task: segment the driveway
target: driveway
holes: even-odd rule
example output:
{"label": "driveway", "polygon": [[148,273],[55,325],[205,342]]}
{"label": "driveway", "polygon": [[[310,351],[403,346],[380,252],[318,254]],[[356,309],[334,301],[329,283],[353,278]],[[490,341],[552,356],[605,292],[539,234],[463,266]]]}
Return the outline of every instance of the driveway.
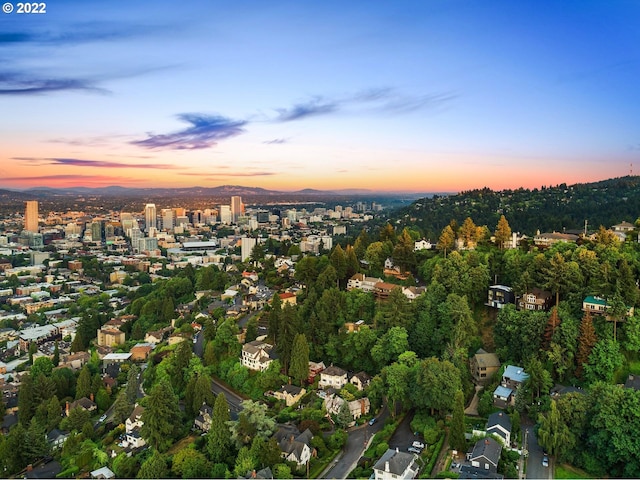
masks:
{"label": "driveway", "polygon": [[337,458],[332,466],[322,474],[322,478],[331,479],[345,479],[350,472],[356,467],[359,460],[362,456],[374,434],[383,428],[385,421],[388,416],[388,410],[384,406],[377,419],[376,423],[372,426],[367,424],[349,430],[347,442],[342,452]]}
{"label": "driveway", "polygon": [[523,432],[526,437],[526,448],[528,452],[526,474],[526,478],[539,479],[553,479],[553,459],[549,456],[549,467],[542,466],[543,449],[538,443],[532,425],[523,426]]}

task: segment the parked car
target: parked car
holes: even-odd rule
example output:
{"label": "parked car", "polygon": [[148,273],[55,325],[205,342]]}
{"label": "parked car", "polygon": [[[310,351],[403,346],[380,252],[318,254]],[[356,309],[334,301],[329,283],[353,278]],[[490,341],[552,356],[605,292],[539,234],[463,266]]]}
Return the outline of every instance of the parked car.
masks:
{"label": "parked car", "polygon": [[419,441],[414,441],[412,444],[412,446],[418,449],[422,449],[421,450],[425,448],[425,444]]}
{"label": "parked car", "polygon": [[542,459],[542,463],[543,467],[548,467],[549,465],[549,459],[547,455],[544,455]]}
{"label": "parked car", "polygon": [[99,422],[104,422],[106,420],[107,416],[108,415],[104,414],[99,418]]}
{"label": "parked car", "polygon": [[409,453],[421,454],[421,450],[412,446],[407,449]]}
{"label": "parked car", "polygon": [[369,425],[371,426],[375,424],[377,420],[375,417],[373,418],[369,421]]}

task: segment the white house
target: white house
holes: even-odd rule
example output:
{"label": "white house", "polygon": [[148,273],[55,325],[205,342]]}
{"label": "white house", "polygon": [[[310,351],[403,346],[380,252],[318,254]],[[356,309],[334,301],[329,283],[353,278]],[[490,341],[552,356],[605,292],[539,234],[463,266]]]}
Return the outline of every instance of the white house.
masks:
{"label": "white house", "polygon": [[342,388],[347,382],[347,372],[341,368],[331,365],[321,372],[320,375],[319,388],[327,388],[331,387],[338,390]]}
{"label": "white house", "polygon": [[259,371],[263,371],[267,369],[272,360],[272,354],[273,346],[261,341],[257,340],[243,344],[241,356],[241,364],[252,370]]}
{"label": "white house", "polygon": [[373,468],[375,480],[397,480],[412,479],[416,477],[419,469],[417,462],[417,455],[405,452],[401,452],[397,449],[388,449],[376,463]]}

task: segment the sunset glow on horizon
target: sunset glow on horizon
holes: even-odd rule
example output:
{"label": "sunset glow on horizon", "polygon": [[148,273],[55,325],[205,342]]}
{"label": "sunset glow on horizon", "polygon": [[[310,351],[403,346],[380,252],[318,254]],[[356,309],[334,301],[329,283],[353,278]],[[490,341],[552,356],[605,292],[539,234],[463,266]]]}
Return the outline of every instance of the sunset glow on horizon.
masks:
{"label": "sunset glow on horizon", "polygon": [[365,2],[237,2],[196,0],[182,3],[159,1],[89,3],[73,0],[48,3],[46,15],[0,15],[0,143],[0,188],[20,190],[35,187],[174,187],[239,185],[285,191],[306,189],[362,189],[400,192],[453,192],[485,187],[500,189],[590,182],[630,174],[640,151],[639,29],[640,4],[632,2],[435,1]]}

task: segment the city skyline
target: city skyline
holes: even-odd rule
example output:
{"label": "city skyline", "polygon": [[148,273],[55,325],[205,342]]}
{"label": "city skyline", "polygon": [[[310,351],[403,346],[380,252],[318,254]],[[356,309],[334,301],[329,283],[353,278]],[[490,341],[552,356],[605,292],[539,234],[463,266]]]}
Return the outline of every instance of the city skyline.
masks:
{"label": "city skyline", "polygon": [[392,4],[279,2],[275,4],[194,1],[178,7],[173,3],[144,1],[128,4],[63,1],[48,5],[46,15],[3,14],[0,18],[0,54],[5,68],[0,76],[0,142],[0,188],[19,189],[42,186],[210,187],[228,184],[287,191],[311,188],[325,190],[358,188],[382,191],[456,191],[487,186],[497,189],[595,181],[629,174],[640,150],[640,93],[637,88],[640,5],[630,2],[529,2],[403,1]]}

